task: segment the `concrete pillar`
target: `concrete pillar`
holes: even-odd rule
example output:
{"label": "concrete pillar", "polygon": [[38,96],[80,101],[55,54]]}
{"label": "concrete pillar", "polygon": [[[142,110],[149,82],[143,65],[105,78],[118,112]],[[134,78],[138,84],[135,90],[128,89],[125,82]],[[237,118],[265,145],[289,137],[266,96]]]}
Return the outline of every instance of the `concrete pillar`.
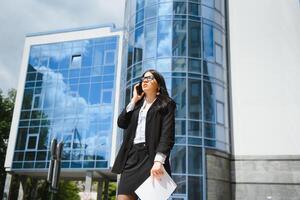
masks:
{"label": "concrete pillar", "polygon": [[10,193],[11,185],[13,177],[13,175],[9,173],[7,173],[6,176],[4,189],[3,196],[3,200],[8,200],[10,197]]}
{"label": "concrete pillar", "polygon": [[105,181],[104,195],[104,200],[108,200],[108,195],[109,183],[109,179],[106,178]]}
{"label": "concrete pillar", "polygon": [[102,196],[103,192],[102,193],[103,189],[103,178],[101,178],[98,180],[97,195],[97,200],[102,200]]}
{"label": "concrete pillar", "polygon": [[90,196],[91,191],[92,187],[92,176],[93,172],[92,171],[88,171],[86,172],[85,185],[85,194],[88,196]]}

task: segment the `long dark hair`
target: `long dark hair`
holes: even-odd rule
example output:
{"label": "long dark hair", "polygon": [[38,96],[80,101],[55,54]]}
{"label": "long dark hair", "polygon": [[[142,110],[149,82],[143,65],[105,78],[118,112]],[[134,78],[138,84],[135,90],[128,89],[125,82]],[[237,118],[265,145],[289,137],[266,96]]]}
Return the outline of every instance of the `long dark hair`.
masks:
{"label": "long dark hair", "polygon": [[142,78],[148,72],[150,72],[154,77],[158,84],[159,91],[159,95],[157,95],[157,97],[161,102],[158,106],[158,108],[156,109],[163,111],[161,110],[165,110],[165,109],[170,102],[176,106],[176,104],[172,98],[170,97],[166,87],[166,85],[164,77],[157,71],[153,69],[148,69],[142,74]]}

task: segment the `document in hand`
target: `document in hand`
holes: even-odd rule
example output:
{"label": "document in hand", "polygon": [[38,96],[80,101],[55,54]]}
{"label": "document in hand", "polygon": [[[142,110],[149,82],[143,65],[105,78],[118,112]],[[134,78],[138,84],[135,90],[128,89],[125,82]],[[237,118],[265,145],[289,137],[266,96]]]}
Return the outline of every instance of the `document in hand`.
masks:
{"label": "document in hand", "polygon": [[164,174],[161,176],[161,180],[157,180],[157,179],[151,176],[148,177],[135,191],[135,192],[141,200],[167,200],[176,188],[177,186],[176,184],[169,175],[164,168]]}

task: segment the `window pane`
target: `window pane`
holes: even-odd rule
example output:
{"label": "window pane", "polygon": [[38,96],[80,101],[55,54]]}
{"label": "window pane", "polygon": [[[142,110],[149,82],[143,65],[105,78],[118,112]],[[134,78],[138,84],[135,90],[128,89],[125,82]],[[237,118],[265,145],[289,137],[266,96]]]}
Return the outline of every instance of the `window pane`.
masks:
{"label": "window pane", "polygon": [[193,3],[189,3],[189,15],[200,16],[200,12],[201,8],[200,4]]}
{"label": "window pane", "polygon": [[46,149],[48,145],[48,127],[41,127],[39,135],[39,138],[38,149]]}
{"label": "window pane", "polygon": [[80,55],[72,55],[71,62],[71,63],[70,67],[73,68],[80,68],[81,66],[82,60],[82,56]]}
{"label": "window pane", "polygon": [[184,78],[173,78],[172,81],[172,97],[176,103],[177,104],[176,111],[176,117],[181,118],[181,117],[184,118],[186,117],[186,85],[185,83],[186,79]]}
{"label": "window pane", "polygon": [[173,59],[173,62],[172,69],[173,67],[172,71],[177,71],[181,72],[184,71],[182,72],[186,71],[186,59],[182,58],[176,58],[178,59]]}
{"label": "window pane", "polygon": [[201,147],[188,146],[188,167],[189,165],[188,172],[190,174],[202,174],[202,151]]}
{"label": "window pane", "polygon": [[179,145],[175,145],[171,152],[171,161],[172,173],[185,173],[186,171],[186,147],[184,146]]}
{"label": "window pane", "polygon": [[112,91],[103,91],[103,96],[102,103],[111,103],[112,101]]}
{"label": "window pane", "polygon": [[214,61],[214,36],[213,27],[210,25],[204,24],[203,27],[203,35],[204,53],[204,58],[211,61]]}
{"label": "window pane", "polygon": [[107,64],[114,64],[115,62],[115,51],[105,51],[105,59],[104,63]]}
{"label": "window pane", "polygon": [[157,69],[161,72],[170,72],[172,70],[171,67],[171,59],[169,58],[165,59],[157,59]]}
{"label": "window pane", "polygon": [[199,199],[199,200],[203,199],[203,192],[202,177],[196,176],[188,176],[188,185],[193,187],[188,187],[188,199],[194,200]]}
{"label": "window pane", "polygon": [[196,22],[189,21],[189,48],[190,46],[189,52],[189,56],[194,57],[201,57],[201,30],[200,23]]}
{"label": "window pane", "polygon": [[177,187],[174,193],[185,194],[186,192],[186,176],[184,175],[172,175],[173,180],[174,180],[177,185]]}
{"label": "window pane", "polygon": [[173,25],[173,49],[172,51],[174,56],[186,56],[186,21],[180,20],[174,20]]}
{"label": "window pane", "polygon": [[190,79],[188,89],[189,87],[189,94],[188,99],[189,97],[189,104],[188,102],[189,108],[189,118],[192,119],[201,119],[202,117],[202,110],[201,106],[202,102],[201,95],[201,80],[196,80]]}
{"label": "window pane", "polygon": [[23,161],[24,157],[24,152],[15,152],[14,155],[13,161]]}
{"label": "window pane", "polygon": [[28,143],[27,148],[30,149],[35,149],[36,148],[37,138],[36,136],[29,136],[28,139]]}
{"label": "window pane", "polygon": [[33,93],[33,89],[25,89],[23,98],[22,109],[31,109],[32,101]]}
{"label": "window pane", "polygon": [[166,15],[172,15],[173,5],[173,3],[171,2],[167,3],[160,3],[159,5],[158,12],[159,16]]}
{"label": "window pane", "polygon": [[173,14],[177,15],[178,14],[186,14],[186,3],[184,2],[174,2],[173,9]]}
{"label": "window pane", "polygon": [[18,133],[17,141],[16,146],[16,150],[24,150],[25,148],[26,141],[27,135],[27,128],[19,128]]}
{"label": "window pane", "polygon": [[214,139],[215,137],[215,125],[210,123],[205,123],[204,126],[205,137]]}
{"label": "window pane", "polygon": [[189,72],[192,72],[201,73],[201,60],[191,59],[189,59]]}
{"label": "window pane", "polygon": [[145,19],[149,18],[156,17],[157,13],[157,5],[153,5],[155,6],[149,6],[145,8]]}
{"label": "window pane", "polygon": [[97,45],[96,47],[95,45],[94,54],[94,66],[99,65],[103,65],[104,56],[104,52],[105,48],[104,45]]}
{"label": "window pane", "polygon": [[202,136],[201,131],[202,133],[201,122],[197,121],[189,121],[188,124],[188,134],[192,136],[198,136],[198,137]]}
{"label": "window pane", "polygon": [[159,21],[158,25],[157,48],[157,53],[158,57],[165,56],[171,56],[172,38],[172,21]]}
{"label": "window pane", "polygon": [[224,103],[217,101],[217,123],[224,124]]}
{"label": "window pane", "polygon": [[223,63],[223,59],[222,46],[221,46],[217,44],[215,45],[216,49],[216,61],[217,63],[222,65]]}
{"label": "window pane", "polygon": [[205,81],[204,82],[203,92],[204,98],[204,119],[207,121],[215,121],[215,95],[213,83]]}
{"label": "window pane", "polygon": [[185,135],[186,129],[186,121],[184,120],[176,120],[175,127],[175,135]]}

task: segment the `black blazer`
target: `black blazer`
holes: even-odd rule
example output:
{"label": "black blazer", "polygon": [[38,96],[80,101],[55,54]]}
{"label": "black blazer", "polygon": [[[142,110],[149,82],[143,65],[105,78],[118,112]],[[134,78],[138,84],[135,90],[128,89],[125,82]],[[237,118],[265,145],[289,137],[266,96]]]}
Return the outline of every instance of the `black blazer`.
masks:
{"label": "black blazer", "polygon": [[[158,105],[161,105],[161,101],[159,97],[158,97],[149,109],[147,113],[146,120],[145,130],[146,146],[148,147],[149,157],[151,162],[154,163],[154,159],[157,152],[161,152],[167,156],[164,166],[167,172],[171,175],[171,171],[170,167],[169,158],[170,152],[175,142],[175,113],[176,103],[172,100],[168,103],[165,109],[158,110]],[[112,172],[117,174],[122,173],[125,163],[127,159],[128,153],[133,143],[137,126],[138,117],[140,109],[143,104],[144,100],[143,99],[137,102],[133,110],[127,113],[126,112],[126,108],[124,108],[118,118],[118,126],[123,129],[125,129],[123,135],[123,142],[120,148],[112,168]]]}

